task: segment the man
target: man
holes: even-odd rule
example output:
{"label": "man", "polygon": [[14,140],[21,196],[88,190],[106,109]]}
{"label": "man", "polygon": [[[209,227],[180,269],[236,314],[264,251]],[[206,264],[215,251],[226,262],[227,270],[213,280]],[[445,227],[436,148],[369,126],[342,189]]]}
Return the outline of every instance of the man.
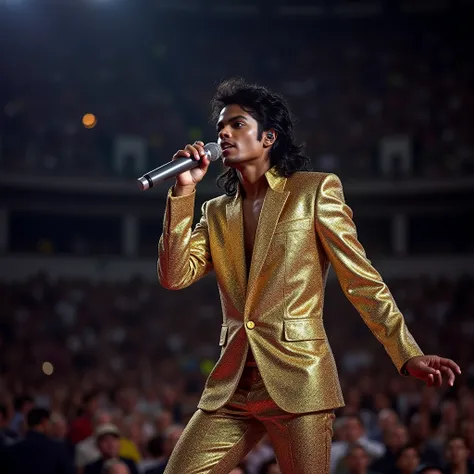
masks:
{"label": "man", "polygon": [[168,463],[170,457],[179,439],[182,434],[183,430],[182,426],[178,425],[173,425],[168,428],[164,434],[164,442],[163,444],[164,458],[161,463],[156,466],[146,470],[144,474],[163,474]]}
{"label": "man", "polygon": [[376,471],[369,470],[370,458],[369,454],[363,446],[358,444],[354,444],[349,447],[345,456],[345,473],[350,474],[375,474]]}
{"label": "man", "polygon": [[[85,466],[100,459],[101,455],[97,446],[97,442],[95,434],[91,434],[91,435],[77,444],[75,448],[75,464],[78,474],[82,473]],[[95,432],[100,425],[109,425],[112,421],[112,417],[107,411],[99,410],[93,414],[93,424]]]}
{"label": "man", "polygon": [[138,470],[136,465],[132,460],[125,458],[119,456],[120,444],[120,431],[114,424],[102,424],[97,427],[95,434],[97,446],[100,453],[100,458],[96,461],[85,466],[84,470],[84,474],[101,474],[105,465],[108,461],[117,460],[124,464],[128,467],[130,474],[138,474]]}
{"label": "man", "polygon": [[219,286],[223,315],[220,337],[221,355],[208,379],[196,413],[188,424],[167,466],[166,474],[199,473],[227,474],[266,432],[270,436],[281,470],[286,474],[329,473],[330,447],[334,409],[344,405],[335,364],[322,321],[324,289],[329,266],[333,265],[346,295],[359,311],[368,326],[383,344],[400,372],[418,377],[431,385],[440,385],[444,375],[452,386],[459,367],[452,361],[435,356],[424,356],[406,327],[403,318],[386,286],[367,258],[357,236],[350,209],[344,202],[341,181],[333,174],[302,172],[309,161],[294,142],[293,127],[288,108],[283,99],[262,87],[248,85],[239,80],[222,83],[213,102],[219,144],[223,150],[223,163],[229,170],[218,179],[226,194],[204,203],[200,223],[192,230],[195,189],[210,166],[201,141],[177,151],[173,158],[192,157],[199,161],[199,166],[178,176],[168,195],[158,258],[158,277],[164,287],[176,290],[187,287],[213,270]]}
{"label": "man", "polygon": [[69,436],[71,442],[74,446],[92,435],[94,430],[93,423],[93,417],[98,408],[99,394],[95,390],[84,395],[82,402],[81,413],[71,424]]}
{"label": "man", "polygon": [[369,436],[370,438],[380,442],[384,441],[387,432],[393,428],[400,424],[400,419],[398,414],[393,409],[389,408],[384,408],[379,411],[377,418],[377,424],[374,429],[370,430]]}
{"label": "man", "polygon": [[414,474],[419,466],[420,460],[419,453],[414,445],[408,444],[401,448],[397,454],[395,466],[396,466],[398,474]]}
{"label": "man", "polygon": [[385,445],[385,454],[380,458],[373,462],[370,467],[372,471],[388,474],[392,474],[395,469],[395,463],[397,455],[401,448],[407,444],[408,440],[408,433],[406,427],[400,424],[393,427],[384,433]]}
{"label": "man", "polygon": [[385,453],[385,448],[383,444],[369,439],[366,435],[364,426],[360,417],[356,415],[346,415],[344,418],[344,441],[337,441],[332,444],[331,455],[331,472],[336,473],[344,472],[344,461],[349,449],[354,446],[360,446],[367,453],[368,459],[380,459]]}
{"label": "man", "polygon": [[409,421],[409,438],[412,444],[416,447],[420,457],[420,463],[424,465],[440,465],[442,461],[442,446],[434,439],[433,434],[434,430],[432,425],[433,417],[431,414],[421,412],[415,412],[411,417]]}
{"label": "man", "polygon": [[146,449],[150,458],[143,459],[138,466],[141,473],[146,473],[150,470],[159,466],[165,461],[166,461],[169,455],[165,456],[164,449],[164,441],[162,435],[157,435],[152,438],[148,440]]}
{"label": "man", "polygon": [[66,418],[62,414],[57,412],[52,412],[50,418],[50,436],[54,439],[62,443],[65,443],[68,432],[68,424]]}
{"label": "man", "polygon": [[7,465],[6,474],[73,474],[73,469],[72,459],[68,454],[65,445],[53,440],[48,437],[49,431],[50,412],[46,409],[40,408],[32,408],[26,416],[28,429],[25,436],[25,439],[13,445],[8,449],[7,456]]}
{"label": "man", "polygon": [[445,455],[447,463],[447,467],[445,470],[445,474],[474,474],[474,464],[469,459],[469,451],[465,439],[459,435],[454,435],[446,442],[446,453]]}
{"label": "man", "polygon": [[28,395],[23,395],[15,398],[14,405],[14,413],[11,421],[10,428],[17,436],[23,436],[24,432],[23,433],[25,422],[26,416],[30,410],[34,407],[34,401],[32,397]]}

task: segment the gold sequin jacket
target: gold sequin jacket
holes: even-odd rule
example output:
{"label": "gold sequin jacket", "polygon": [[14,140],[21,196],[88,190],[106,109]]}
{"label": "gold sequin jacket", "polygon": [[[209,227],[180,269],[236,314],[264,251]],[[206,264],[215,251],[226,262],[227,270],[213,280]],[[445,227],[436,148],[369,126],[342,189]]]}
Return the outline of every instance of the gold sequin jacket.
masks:
{"label": "gold sequin jacket", "polygon": [[[170,190],[167,200],[163,230],[158,249],[158,278],[165,288],[177,290],[187,287],[213,270],[216,276],[221,300],[223,320],[220,335],[221,354],[207,381],[199,405],[203,410],[216,410],[227,402],[237,387],[250,345],[269,395],[283,409],[292,413],[302,413],[337,408],[344,404],[334,358],[326,334],[322,319],[325,284],[329,268],[332,264],[344,292],[375,336],[383,345],[399,372],[407,360],[422,353],[406,326],[402,315],[381,276],[372,266],[358,240],[351,210],[345,203],[341,182],[335,174],[298,172],[288,178],[281,177],[271,168],[265,175],[269,185],[258,222],[248,281],[244,251],[242,199],[239,193],[235,196],[220,196],[204,203],[200,222],[192,229],[195,193],[174,198]],[[193,317],[191,312],[183,317]]]}

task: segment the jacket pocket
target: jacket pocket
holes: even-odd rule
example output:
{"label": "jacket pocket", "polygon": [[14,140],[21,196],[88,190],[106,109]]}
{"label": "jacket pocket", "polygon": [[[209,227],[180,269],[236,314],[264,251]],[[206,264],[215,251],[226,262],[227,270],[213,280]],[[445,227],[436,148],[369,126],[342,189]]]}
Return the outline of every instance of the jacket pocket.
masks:
{"label": "jacket pocket", "polygon": [[299,341],[316,340],[320,339],[323,340],[327,338],[322,319],[310,318],[306,318],[304,319],[284,320],[284,336],[286,341]]}
{"label": "jacket pocket", "polygon": [[274,234],[293,231],[310,230],[312,227],[312,220],[309,218],[302,218],[304,219],[299,219],[279,222],[276,226]]}
{"label": "jacket pocket", "polygon": [[225,346],[227,342],[228,328],[228,326],[226,325],[222,325],[221,329],[219,342],[219,346]]}

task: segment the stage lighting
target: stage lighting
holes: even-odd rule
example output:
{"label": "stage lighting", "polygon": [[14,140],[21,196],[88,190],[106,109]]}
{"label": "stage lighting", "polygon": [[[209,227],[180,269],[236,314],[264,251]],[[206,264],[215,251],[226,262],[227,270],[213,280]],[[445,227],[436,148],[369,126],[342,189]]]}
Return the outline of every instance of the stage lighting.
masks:
{"label": "stage lighting", "polygon": [[45,375],[52,375],[52,374],[54,371],[54,366],[49,362],[44,362],[42,365],[42,370]]}
{"label": "stage lighting", "polygon": [[84,115],[82,119],[82,122],[85,128],[91,129],[94,128],[97,123],[97,119],[95,115],[91,113],[88,113]]}

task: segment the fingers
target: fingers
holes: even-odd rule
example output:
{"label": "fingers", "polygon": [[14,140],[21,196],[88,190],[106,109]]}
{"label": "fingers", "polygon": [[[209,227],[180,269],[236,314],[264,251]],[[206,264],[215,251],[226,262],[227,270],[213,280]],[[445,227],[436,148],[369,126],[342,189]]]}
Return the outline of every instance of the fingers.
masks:
{"label": "fingers", "polygon": [[450,369],[454,372],[458,374],[461,374],[461,370],[460,368],[453,360],[445,358],[440,358],[440,363],[442,367],[446,367]]}
{"label": "fingers", "polygon": [[201,141],[197,141],[192,145],[198,150],[201,161],[200,163],[200,167],[201,169],[205,169],[209,166],[210,162],[210,161],[204,148],[204,143]]}
{"label": "fingers", "polygon": [[440,372],[438,371],[437,370],[435,374],[428,374],[425,379],[427,386],[432,387],[441,387],[442,383],[442,376]]}
{"label": "fingers", "polygon": [[185,157],[189,158],[191,156],[190,153],[185,150],[179,150],[173,155],[172,160],[175,160],[179,158]]}
{"label": "fingers", "polygon": [[200,159],[201,154],[197,147],[197,146],[192,145],[188,144],[185,148],[185,151],[189,153],[189,156],[193,158],[197,161],[201,160]]}
{"label": "fingers", "polygon": [[199,161],[201,157],[206,155],[204,148],[204,143],[200,141],[196,141],[193,145],[187,144],[183,150],[178,150],[173,157],[173,161],[174,160],[181,157],[191,157],[197,161]]}
{"label": "fingers", "polygon": [[436,387],[441,387],[443,380],[442,375],[440,371],[436,371],[436,374],[432,377],[434,377],[434,381],[433,385]]}
{"label": "fingers", "polygon": [[434,376],[438,371],[424,363],[418,367],[418,370],[420,370],[426,374],[429,374]]}
{"label": "fingers", "polygon": [[441,372],[447,377],[449,386],[453,386],[455,379],[455,375],[452,369],[448,367],[444,366],[441,366],[440,369]]}
{"label": "fingers", "polygon": [[455,374],[450,368],[446,367],[441,367],[440,370],[436,370],[432,373],[427,374],[425,380],[427,385],[431,387],[431,386],[436,387],[441,387],[443,382],[443,374],[447,379],[447,383],[448,381],[449,386],[453,386],[455,379]]}

